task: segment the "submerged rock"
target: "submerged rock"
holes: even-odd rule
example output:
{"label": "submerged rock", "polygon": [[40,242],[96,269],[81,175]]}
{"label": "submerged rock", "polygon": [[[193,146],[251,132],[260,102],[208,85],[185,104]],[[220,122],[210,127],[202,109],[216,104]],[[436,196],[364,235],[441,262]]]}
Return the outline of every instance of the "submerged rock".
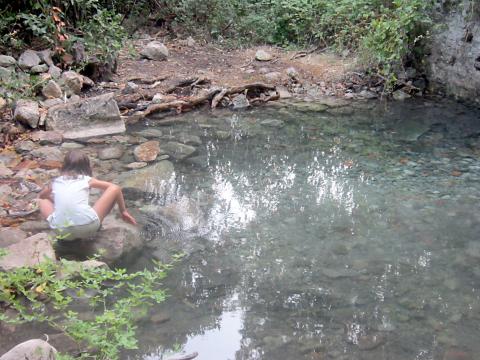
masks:
{"label": "submerged rock", "polygon": [[122,157],[124,153],[124,147],[119,145],[120,146],[112,146],[104,148],[98,150],[98,159],[103,160],[118,159]]}
{"label": "submerged rock", "polygon": [[161,146],[162,150],[173,158],[177,160],[182,160],[192,155],[196,152],[196,148],[192,146],[176,142],[170,141],[172,142],[168,142],[164,145]]}
{"label": "submerged rock", "polygon": [[149,141],[137,146],[134,150],[134,156],[136,161],[139,162],[151,162],[155,160],[159,154],[160,152],[159,142],[154,140],[150,141]]}
{"label": "submerged rock", "polygon": [[19,344],[6,353],[0,357],[0,360],[19,360],[23,359],[34,360],[55,360],[56,358],[57,350],[52,346],[45,341],[38,339],[32,339]]}
{"label": "submerged rock", "polygon": [[165,160],[144,168],[127,172],[119,176],[121,186],[124,188],[126,196],[130,193],[136,196],[143,193],[150,193],[161,194],[166,190],[167,184],[175,177],[174,166],[170,161]]}

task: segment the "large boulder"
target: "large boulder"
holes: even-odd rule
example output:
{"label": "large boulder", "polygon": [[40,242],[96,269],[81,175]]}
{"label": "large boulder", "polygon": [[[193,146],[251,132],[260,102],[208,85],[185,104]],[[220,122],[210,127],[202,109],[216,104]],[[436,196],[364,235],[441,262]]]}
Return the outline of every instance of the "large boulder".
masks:
{"label": "large boulder", "polygon": [[47,259],[55,260],[55,253],[48,235],[45,233],[39,233],[4,248],[6,251],[6,255],[0,258],[0,270],[7,271],[22,267],[28,267],[35,266]]}
{"label": "large boulder", "polygon": [[36,128],[40,119],[40,113],[38,103],[34,101],[21,99],[17,101],[14,114],[14,120],[15,120],[21,123],[29,125],[32,128]]}
{"label": "large boulder", "polygon": [[141,236],[139,227],[131,225],[117,218],[113,215],[110,215],[105,218],[99,231],[92,240],[79,240],[65,241],[67,240],[58,241],[56,249],[58,256],[75,259],[85,259],[96,254],[100,255],[99,260],[109,265],[114,264],[121,260],[127,260],[132,258],[137,255],[139,251],[143,249],[144,242]]}
{"label": "large boulder", "polygon": [[6,353],[0,357],[0,360],[21,360],[25,359],[32,360],[55,360],[57,351],[56,349],[45,341],[38,339],[33,339],[24,342],[16,346]]}
{"label": "large boulder", "polygon": [[137,170],[133,170],[125,173],[120,176],[120,181],[121,185],[124,189],[126,196],[133,194],[133,196],[141,195],[144,193],[148,193],[163,194],[166,190],[169,184],[175,176],[174,167],[172,163],[166,159],[152,165]]}
{"label": "large boulder", "polygon": [[140,51],[141,56],[148,59],[153,60],[165,60],[168,58],[169,54],[168,48],[162,43],[158,41],[153,41],[149,43],[148,43],[145,48]]}
{"label": "large boulder", "polygon": [[65,139],[83,139],[93,137],[122,133],[126,130],[124,121],[121,119],[119,109],[112,92],[102,95],[81,100],[76,102],[63,104],[49,108],[46,123],[47,129],[62,132]]}

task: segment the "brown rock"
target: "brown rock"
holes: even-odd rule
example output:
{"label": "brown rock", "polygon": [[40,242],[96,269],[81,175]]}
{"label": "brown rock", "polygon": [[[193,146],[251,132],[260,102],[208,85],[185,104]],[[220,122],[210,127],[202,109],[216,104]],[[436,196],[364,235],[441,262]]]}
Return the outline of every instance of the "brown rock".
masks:
{"label": "brown rock", "polygon": [[160,152],[159,143],[158,141],[149,141],[137,146],[134,150],[134,156],[137,162],[150,162],[155,160]]}

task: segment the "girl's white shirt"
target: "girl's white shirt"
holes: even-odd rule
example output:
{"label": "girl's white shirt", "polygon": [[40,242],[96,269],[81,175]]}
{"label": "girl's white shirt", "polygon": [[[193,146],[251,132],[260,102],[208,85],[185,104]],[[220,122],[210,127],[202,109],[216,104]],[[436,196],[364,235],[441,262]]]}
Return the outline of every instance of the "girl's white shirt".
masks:
{"label": "girl's white shirt", "polygon": [[47,219],[51,228],[55,229],[87,224],[99,220],[98,216],[93,208],[89,205],[90,185],[89,187],[90,176],[80,175],[76,177],[68,176],[61,176],[55,179],[52,183],[52,191],[54,203],[54,211]]}

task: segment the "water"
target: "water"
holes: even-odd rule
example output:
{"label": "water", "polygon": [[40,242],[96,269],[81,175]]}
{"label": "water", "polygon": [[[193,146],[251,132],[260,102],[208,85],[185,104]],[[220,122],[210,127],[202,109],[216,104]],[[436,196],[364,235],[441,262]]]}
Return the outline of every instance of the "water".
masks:
{"label": "water", "polygon": [[179,131],[199,135],[204,143],[193,161],[176,164],[176,180],[167,186],[168,192],[145,201],[152,214],[161,213],[148,227],[150,242],[145,258],[151,255],[161,258],[170,251],[184,251],[189,256],[176,266],[165,283],[170,295],[169,300],[152,310],[163,322],[148,321],[140,326],[141,349],[125,355],[129,359],[171,359],[198,351],[198,360],[255,359],[440,359],[480,353],[479,335],[480,233],[480,123],[478,111],[455,104],[411,102],[391,104],[370,103],[325,110],[318,106],[292,103],[240,113],[189,114],[182,125],[161,129],[174,137]]}

